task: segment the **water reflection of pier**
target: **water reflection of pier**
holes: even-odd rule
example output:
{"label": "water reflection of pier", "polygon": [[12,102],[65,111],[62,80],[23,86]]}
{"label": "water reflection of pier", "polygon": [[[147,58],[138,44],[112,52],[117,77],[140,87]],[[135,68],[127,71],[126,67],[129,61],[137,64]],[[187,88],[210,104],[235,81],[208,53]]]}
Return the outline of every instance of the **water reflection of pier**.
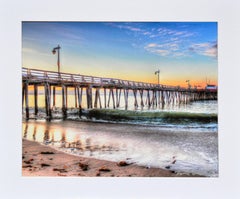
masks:
{"label": "water reflection of pier", "polygon": [[[188,88],[184,88],[177,86],[170,86],[159,84],[155,84],[110,78],[106,78],[89,76],[77,75],[78,74],[61,73],[23,68],[22,71],[22,106],[25,100],[25,107],[26,119],[29,120],[29,86],[33,86],[34,92],[34,114],[38,115],[38,86],[44,86],[45,104],[46,118],[51,121],[52,115],[52,109],[56,104],[56,89],[62,88],[62,108],[63,118],[67,118],[68,100],[68,89],[73,88],[75,96],[75,107],[79,109],[79,115],[81,118],[82,110],[82,98],[84,90],[86,94],[86,103],[88,109],[95,108],[106,108],[110,106],[110,102],[112,103],[113,109],[120,107],[121,95],[123,95],[124,99],[125,109],[128,109],[129,103],[129,94],[131,90],[134,97],[134,108],[147,106],[149,108],[163,108],[167,104],[185,104],[192,101],[202,100],[217,99],[217,91],[209,91],[204,89]],[[101,93],[104,97],[103,102],[101,100]]]}
{"label": "water reflection of pier", "polygon": [[117,144],[107,143],[106,140],[93,140],[92,137],[87,136],[83,134],[81,135],[74,133],[76,132],[71,132],[70,130],[66,130],[62,128],[51,128],[47,125],[42,125],[33,123],[29,123],[27,122],[23,124],[22,130],[23,134],[23,138],[30,140],[35,141],[46,144],[52,146],[64,149],[70,152],[75,153],[79,155],[83,155],[86,154],[90,156],[92,156],[94,152],[102,153],[107,154],[105,153],[111,154],[120,150],[118,145]]}

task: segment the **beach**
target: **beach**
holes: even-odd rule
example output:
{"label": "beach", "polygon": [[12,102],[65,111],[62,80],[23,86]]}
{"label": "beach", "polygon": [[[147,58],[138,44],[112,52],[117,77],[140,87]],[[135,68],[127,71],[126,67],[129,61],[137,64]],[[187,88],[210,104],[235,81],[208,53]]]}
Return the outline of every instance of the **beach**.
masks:
{"label": "beach", "polygon": [[[58,120],[49,122],[31,120],[33,121],[23,122],[22,130],[23,144],[23,176],[100,176],[125,177],[129,176],[136,177],[163,177],[194,176],[203,176],[214,177],[218,175],[218,162],[217,141],[218,137],[216,132],[197,132],[165,129],[161,127],[129,124],[75,121],[67,120],[66,121]],[[42,154],[42,152],[50,152],[53,154]]]}
{"label": "beach", "polygon": [[129,164],[125,161],[115,162],[103,160],[100,160],[93,158],[80,157],[75,155],[68,154],[57,150],[51,147],[43,145],[34,141],[23,139],[22,142],[23,149],[22,154],[22,176],[32,176],[65,177],[119,177],[200,177],[200,175],[192,174],[186,174],[178,173],[174,171],[165,169],[155,168],[148,168],[143,166],[139,166],[134,164]]}

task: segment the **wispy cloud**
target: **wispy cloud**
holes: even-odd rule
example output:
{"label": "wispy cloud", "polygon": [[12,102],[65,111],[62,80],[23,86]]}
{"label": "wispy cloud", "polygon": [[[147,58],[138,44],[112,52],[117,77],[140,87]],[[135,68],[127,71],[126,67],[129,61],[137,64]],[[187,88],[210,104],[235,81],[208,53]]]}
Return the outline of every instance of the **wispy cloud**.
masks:
{"label": "wispy cloud", "polygon": [[128,23],[124,24],[113,23],[109,23],[107,24],[113,26],[111,27],[116,27],[116,28],[129,30],[135,32],[142,32],[145,31],[137,27],[132,25],[128,25]]}
{"label": "wispy cloud", "polygon": [[30,54],[41,56],[52,56],[52,54],[50,52],[48,53],[41,51],[31,48],[27,47],[23,47],[22,49],[22,53],[25,54],[25,53]]}
{"label": "wispy cloud", "polygon": [[[168,57],[182,57],[191,56],[194,54],[211,57],[217,57],[217,46],[216,42],[214,43],[209,42],[192,44],[191,42],[193,38],[197,36],[197,33],[190,29],[185,29],[188,27],[183,27],[175,29],[175,28],[161,26],[153,28],[149,26],[142,26],[138,23],[110,23],[111,26],[117,28],[124,30],[127,30],[129,34],[132,34],[135,39],[133,47],[135,47],[144,48],[148,52],[156,55]],[[143,45],[137,41],[145,41],[147,42]]]}
{"label": "wispy cloud", "polygon": [[162,37],[166,36],[175,38],[180,37],[190,37],[194,35],[195,33],[187,31],[188,30],[176,30],[163,27],[159,28],[158,27],[157,31],[154,31],[152,35],[152,37]]}
{"label": "wispy cloud", "polygon": [[162,56],[181,56],[179,55],[183,56],[183,55],[182,51],[180,54],[180,48],[178,44],[179,43],[170,42],[168,43],[160,43],[162,44],[154,43],[150,43],[145,46],[144,49],[151,53],[152,53]]}
{"label": "wispy cloud", "polygon": [[22,53],[37,53],[37,51],[35,49],[23,47],[22,49]]}
{"label": "wispy cloud", "polygon": [[59,33],[62,37],[67,38],[69,40],[74,40],[77,41],[75,40],[82,41],[84,39],[83,36],[79,35],[81,34],[77,35],[76,33],[68,31],[63,31]]}
{"label": "wispy cloud", "polygon": [[206,42],[204,43],[200,43],[194,44],[189,47],[189,51],[193,53],[195,53],[201,55],[212,57],[215,57],[216,59],[218,51],[218,47],[216,42]]}

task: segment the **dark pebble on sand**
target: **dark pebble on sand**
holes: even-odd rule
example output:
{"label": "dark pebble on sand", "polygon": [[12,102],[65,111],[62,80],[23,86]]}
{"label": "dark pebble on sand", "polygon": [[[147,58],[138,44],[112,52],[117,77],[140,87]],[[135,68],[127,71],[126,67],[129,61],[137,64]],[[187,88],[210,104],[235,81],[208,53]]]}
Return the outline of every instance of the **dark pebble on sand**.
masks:
{"label": "dark pebble on sand", "polygon": [[99,171],[108,172],[112,171],[108,168],[104,166],[100,168]]}
{"label": "dark pebble on sand", "polygon": [[79,167],[84,171],[88,170],[89,165],[88,167],[88,165],[83,163],[79,163]]}
{"label": "dark pebble on sand", "polygon": [[128,166],[130,164],[125,161],[121,161],[116,164],[119,166]]}
{"label": "dark pebble on sand", "polygon": [[172,164],[175,164],[176,162],[176,160],[173,160]]}
{"label": "dark pebble on sand", "polygon": [[31,168],[33,166],[29,165],[26,165],[22,166],[22,168]]}
{"label": "dark pebble on sand", "polygon": [[169,169],[171,168],[171,166],[167,166],[164,168]]}
{"label": "dark pebble on sand", "polygon": [[47,167],[51,165],[47,164],[43,163],[42,162],[41,167]]}
{"label": "dark pebble on sand", "polygon": [[46,155],[50,154],[54,154],[54,152],[51,152],[47,151],[45,152],[41,152],[41,154],[46,154]]}
{"label": "dark pebble on sand", "polygon": [[24,163],[28,164],[32,164],[33,159],[31,159],[27,161],[24,161]]}
{"label": "dark pebble on sand", "polygon": [[61,173],[68,172],[64,169],[53,168],[53,171],[59,171]]}

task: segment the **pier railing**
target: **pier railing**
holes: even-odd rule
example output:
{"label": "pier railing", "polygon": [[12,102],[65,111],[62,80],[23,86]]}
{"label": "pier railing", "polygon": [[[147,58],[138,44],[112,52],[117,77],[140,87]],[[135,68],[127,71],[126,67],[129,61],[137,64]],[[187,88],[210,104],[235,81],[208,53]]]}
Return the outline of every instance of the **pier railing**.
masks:
{"label": "pier railing", "polygon": [[[153,89],[174,90],[183,90],[181,91],[188,90],[189,92],[189,88],[185,88],[178,86],[172,86],[160,84],[157,84],[142,82],[135,81],[125,80],[114,78],[99,77],[93,76],[82,75],[78,74],[64,73],[63,72],[59,73],[57,72],[34,69],[22,68],[22,76],[23,80],[27,80],[39,82],[48,81],[54,83],[61,83],[59,82],[66,83],[88,84],[92,84],[95,87],[105,87],[109,86],[120,87],[134,88],[149,89]],[[193,90],[195,89],[190,89]]]}

